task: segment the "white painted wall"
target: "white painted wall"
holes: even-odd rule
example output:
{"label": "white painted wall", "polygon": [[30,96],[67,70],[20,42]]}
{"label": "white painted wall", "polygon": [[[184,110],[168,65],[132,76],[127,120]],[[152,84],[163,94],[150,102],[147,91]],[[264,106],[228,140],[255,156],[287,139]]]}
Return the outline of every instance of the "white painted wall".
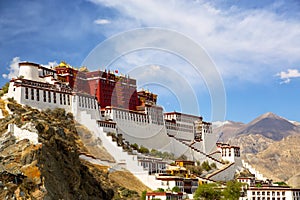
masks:
{"label": "white painted wall", "polygon": [[[9,132],[14,133],[12,134],[16,137],[17,141],[20,141],[24,139],[28,139],[34,144],[38,144],[38,136],[37,131],[30,130],[26,129],[26,127],[19,128],[14,124],[9,124],[8,129]],[[33,129],[29,127],[27,126],[31,126],[31,124],[29,123],[25,125],[30,129]]]}
{"label": "white painted wall", "polygon": [[[264,199],[262,198],[269,199],[273,199],[273,198],[277,200],[278,199],[283,200],[284,197],[285,199],[286,200],[300,200],[300,196],[298,196],[294,195],[292,190],[280,190],[280,188],[277,189],[279,190],[273,189],[275,190],[267,190],[263,188],[261,188],[258,190],[251,190],[251,188],[247,190],[247,198],[250,199],[259,199],[257,198]],[[270,193],[268,196],[267,192],[271,192]],[[282,191],[284,191],[284,194],[282,194]],[[297,192],[300,193],[300,190]],[[279,195],[276,193],[279,192]],[[263,194],[264,191],[264,196]],[[254,195],[253,193],[254,191]],[[275,193],[272,193],[273,192]]]}
{"label": "white painted wall", "polygon": [[262,174],[253,167],[248,163],[243,160],[241,161],[243,166],[244,167],[250,171],[250,173],[254,174],[256,178],[256,179],[261,180],[267,181],[265,180],[268,179],[264,177],[263,174]]}

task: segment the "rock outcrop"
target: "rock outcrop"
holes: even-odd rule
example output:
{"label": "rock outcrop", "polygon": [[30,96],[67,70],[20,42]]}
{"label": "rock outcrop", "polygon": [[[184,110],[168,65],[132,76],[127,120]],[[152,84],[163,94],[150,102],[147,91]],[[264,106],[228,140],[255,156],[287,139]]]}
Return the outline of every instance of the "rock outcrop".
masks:
{"label": "rock outcrop", "polygon": [[[6,117],[0,120],[0,199],[75,199],[115,199],[126,198],[133,199],[139,197],[138,193],[119,185],[118,183],[109,179],[108,172],[104,171],[98,166],[81,159],[79,157],[82,152],[89,152],[87,148],[78,135],[72,114],[66,112],[62,109],[47,110],[41,112],[35,109],[28,107],[23,107],[12,101],[7,104],[13,114]],[[38,135],[38,143],[34,144],[28,139],[18,140],[14,134],[13,130],[9,130],[9,124],[14,124],[21,128],[26,128],[28,123],[34,126]],[[98,153],[96,157],[101,157],[101,153],[93,148],[94,151]],[[105,157],[110,159],[109,155],[106,151]]]}

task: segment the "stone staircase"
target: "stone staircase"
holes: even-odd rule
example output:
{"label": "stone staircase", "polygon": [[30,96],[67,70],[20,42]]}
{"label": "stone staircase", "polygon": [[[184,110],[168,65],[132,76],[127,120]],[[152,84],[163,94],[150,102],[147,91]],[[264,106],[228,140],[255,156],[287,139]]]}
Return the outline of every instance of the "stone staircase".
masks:
{"label": "stone staircase", "polygon": [[95,136],[101,139],[103,147],[113,156],[116,161],[116,165],[121,166],[122,166],[133,174],[142,182],[147,186],[152,189],[154,190],[160,187],[161,185],[161,181],[156,179],[154,175],[149,175],[147,170],[146,170],[141,166],[139,166],[137,154],[127,153],[129,152],[124,151],[122,147],[118,146],[117,142],[113,141],[111,136],[107,136],[107,134],[99,124],[96,119],[92,119],[91,115],[84,111],[80,111],[76,116],[76,120],[80,123],[86,126]]}
{"label": "stone staircase", "polygon": [[194,151],[199,153],[203,155],[207,158],[213,162],[216,162],[223,165],[224,163],[213,157],[212,156],[201,151],[194,146],[193,146],[195,143],[196,142],[188,143],[191,142],[184,139],[173,137],[175,139],[185,145],[192,149]]}

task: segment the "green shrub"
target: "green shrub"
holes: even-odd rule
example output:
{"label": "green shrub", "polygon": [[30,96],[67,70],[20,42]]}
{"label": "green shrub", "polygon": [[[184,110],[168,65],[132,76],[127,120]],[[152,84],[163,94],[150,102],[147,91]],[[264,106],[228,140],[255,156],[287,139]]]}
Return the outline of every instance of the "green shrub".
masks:
{"label": "green shrub", "polygon": [[210,171],[211,170],[211,166],[209,165],[208,161],[204,161],[201,166],[202,166],[202,168],[206,171]]}
{"label": "green shrub", "polygon": [[172,189],[172,192],[177,192],[175,193],[181,192],[180,188],[178,186],[174,186]]}

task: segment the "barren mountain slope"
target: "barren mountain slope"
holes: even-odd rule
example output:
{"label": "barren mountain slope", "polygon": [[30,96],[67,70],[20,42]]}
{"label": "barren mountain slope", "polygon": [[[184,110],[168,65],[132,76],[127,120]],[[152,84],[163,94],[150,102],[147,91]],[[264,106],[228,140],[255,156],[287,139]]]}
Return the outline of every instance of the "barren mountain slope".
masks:
{"label": "barren mountain slope", "polygon": [[[283,181],[287,182],[290,179],[289,183],[294,186],[299,185],[299,181],[295,181],[299,178],[300,162],[300,135],[292,135],[294,136],[289,136],[280,141],[275,142],[269,145],[269,147],[262,151],[256,154],[245,154],[244,159],[252,165],[259,171],[267,177],[271,178],[275,181]],[[295,180],[292,178],[295,177]]]}

